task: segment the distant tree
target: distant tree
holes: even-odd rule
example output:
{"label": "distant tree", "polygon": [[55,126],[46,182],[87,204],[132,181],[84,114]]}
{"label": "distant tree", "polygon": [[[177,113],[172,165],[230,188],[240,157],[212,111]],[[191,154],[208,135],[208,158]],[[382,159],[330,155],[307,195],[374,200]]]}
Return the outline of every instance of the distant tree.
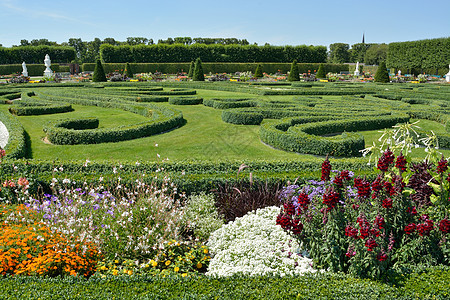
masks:
{"label": "distant tree", "polygon": [[94,71],[93,78],[93,82],[105,82],[107,81],[103,67],[101,62],[99,58],[96,62],[96,65]]}
{"label": "distant tree", "polygon": [[141,37],[127,37],[127,41],[125,42],[129,45],[133,45],[132,46],[136,45],[145,44],[143,45],[147,44],[148,40],[147,38]]}
{"label": "distant tree", "polygon": [[376,83],[377,82],[381,83],[385,83],[389,82],[389,74],[384,61],[382,61],[379,65],[374,77]]}
{"label": "distant tree", "polygon": [[193,76],[194,71],[195,67],[195,62],[193,61],[191,61],[189,71],[187,76],[190,78],[194,77]]}
{"label": "distant tree", "polygon": [[254,76],[257,78],[261,78],[263,77],[262,66],[259,64],[258,64],[256,69],[255,72]]}
{"label": "distant tree", "polygon": [[124,71],[124,75],[125,74],[127,78],[133,78],[133,72],[131,67],[129,63],[127,61],[126,66]]}
{"label": "distant tree", "polygon": [[83,61],[86,55],[87,49],[87,43],[82,41],[82,39],[80,38],[70,38],[67,44],[75,49],[76,56],[78,61]]}
{"label": "distant tree", "polygon": [[386,61],[387,58],[388,46],[387,44],[375,44],[368,48],[365,54],[364,64],[369,65],[377,65],[381,63],[382,61]]}
{"label": "distant tree", "polygon": [[102,43],[106,44],[110,44],[111,45],[116,46],[120,45],[120,42],[118,42],[113,38],[105,38]]}
{"label": "distant tree", "polygon": [[329,61],[332,63],[337,63],[337,64],[341,63],[345,63],[350,61],[349,45],[344,43],[335,43],[330,45],[329,57]]}
{"label": "distant tree", "polygon": [[20,46],[26,46],[30,45],[29,41],[25,39],[22,39],[20,42]]}
{"label": "distant tree", "polygon": [[287,80],[290,81],[299,81],[300,79],[299,75],[299,71],[297,63],[297,60],[294,60],[291,65],[291,67],[289,75]]}
{"label": "distant tree", "polygon": [[196,58],[198,59],[196,60],[193,75],[193,81],[205,81],[204,74],[200,58]]}
{"label": "distant tree", "polygon": [[373,45],[377,45],[375,44],[358,43],[353,45],[349,51],[350,62],[356,63],[357,62],[364,62],[366,51]]}
{"label": "distant tree", "polygon": [[316,78],[326,78],[326,74],[325,70],[324,65],[322,62],[319,66],[318,70],[316,74]]}

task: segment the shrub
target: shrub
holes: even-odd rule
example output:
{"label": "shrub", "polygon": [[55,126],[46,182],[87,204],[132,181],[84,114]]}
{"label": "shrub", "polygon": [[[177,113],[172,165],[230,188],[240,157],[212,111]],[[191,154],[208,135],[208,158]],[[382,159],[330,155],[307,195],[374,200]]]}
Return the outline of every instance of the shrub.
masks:
{"label": "shrub", "polygon": [[107,81],[106,76],[101,62],[99,59],[96,61],[96,65],[95,67],[93,76],[92,81],[95,82],[105,82]]}
{"label": "shrub", "polygon": [[263,77],[262,66],[259,64],[258,64],[256,69],[254,75],[256,78],[261,78]]}
{"label": "shrub", "polygon": [[172,97],[169,99],[169,103],[173,105],[195,105],[202,104],[204,98],[184,96],[186,97]]}
{"label": "shrub", "polygon": [[320,64],[319,68],[316,75],[316,78],[326,78],[326,74],[325,69],[323,64]]}
{"label": "shrub", "polygon": [[213,255],[206,275],[222,277],[237,274],[248,276],[255,276],[274,275],[282,276],[298,274],[315,271],[310,265],[311,260],[303,256],[299,251],[301,246],[287,233],[279,226],[275,224],[276,217],[279,212],[279,208],[272,206],[251,212],[223,226],[212,234],[209,239],[207,245],[210,249]]}
{"label": "shrub", "polygon": [[197,58],[196,62],[195,60],[195,65],[193,74],[192,79],[193,77],[193,81],[203,81],[205,80],[202,65],[200,58]]}
{"label": "shrub", "polygon": [[292,63],[289,75],[287,79],[289,81],[298,81],[300,80],[298,67],[297,62],[297,60],[294,60]]}
{"label": "shrub", "polygon": [[381,83],[385,83],[389,82],[389,74],[384,61],[382,62],[381,62],[374,77],[375,81],[376,82]]}
{"label": "shrub", "polygon": [[190,78],[192,78],[194,73],[195,66],[195,62],[193,61],[191,61],[189,68],[188,75],[186,75]]}
{"label": "shrub", "polygon": [[194,237],[199,239],[201,241],[206,241],[209,237],[212,232],[218,229],[222,226],[224,222],[219,216],[215,206],[215,200],[213,194],[207,194],[203,192],[199,194],[192,195],[188,198],[185,211],[184,219],[189,222],[189,230],[192,231]]}
{"label": "shrub", "polygon": [[134,74],[130,64],[127,61],[126,66],[124,71],[124,75],[125,74],[127,78],[133,78],[133,74]]}

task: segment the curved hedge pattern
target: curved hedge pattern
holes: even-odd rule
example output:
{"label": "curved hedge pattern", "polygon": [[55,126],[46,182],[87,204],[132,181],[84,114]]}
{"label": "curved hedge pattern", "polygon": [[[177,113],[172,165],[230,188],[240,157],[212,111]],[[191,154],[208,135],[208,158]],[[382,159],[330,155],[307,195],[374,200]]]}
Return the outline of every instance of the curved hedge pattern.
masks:
{"label": "curved hedge pattern", "polygon": [[69,112],[73,110],[71,105],[67,103],[55,103],[48,101],[41,100],[37,97],[30,97],[28,94],[30,93],[22,93],[22,100],[16,100],[13,105],[9,109],[10,113],[16,115],[20,116],[29,115],[38,115],[49,114],[62,113]]}
{"label": "curved hedge pattern", "polygon": [[[313,122],[318,120],[318,117],[308,118],[294,118],[284,119],[277,122],[264,124],[260,128],[260,136],[262,141],[267,144],[276,148],[288,151],[320,155],[328,155],[349,157],[354,156],[361,156],[359,151],[365,148],[364,138],[359,134],[346,131],[358,131],[362,128],[369,130],[380,129],[393,126],[398,123],[409,121],[409,116],[405,114],[399,114],[391,116],[369,117],[325,121],[321,122]],[[339,133],[343,132],[342,134],[330,137],[319,136],[319,135]]]}
{"label": "curved hedge pattern", "polygon": [[4,124],[7,129],[9,133],[9,138],[8,142],[5,147],[6,158],[14,159],[25,158],[27,150],[25,135],[26,136],[24,129],[21,124],[16,117],[10,114],[4,113],[0,111],[0,121]]}
{"label": "curved hedge pattern", "polygon": [[169,104],[176,105],[195,105],[202,104],[203,102],[203,98],[195,97],[173,97],[169,99]]}

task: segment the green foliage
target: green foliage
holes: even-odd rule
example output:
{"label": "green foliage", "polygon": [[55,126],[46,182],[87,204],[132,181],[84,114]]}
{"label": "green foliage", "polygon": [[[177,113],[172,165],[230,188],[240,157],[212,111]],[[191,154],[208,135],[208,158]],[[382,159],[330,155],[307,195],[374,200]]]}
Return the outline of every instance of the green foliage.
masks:
{"label": "green foliage", "polygon": [[71,105],[67,103],[55,103],[48,101],[42,100],[37,97],[29,97],[27,94],[29,93],[22,93],[21,98],[23,100],[16,100],[9,110],[12,114],[19,116],[30,115],[36,115],[51,114],[69,112],[73,110]]}
{"label": "green foliage", "polygon": [[338,64],[345,63],[349,62],[350,60],[349,45],[344,43],[334,43],[329,46],[330,50],[328,56],[328,60],[329,62]]}
{"label": "green foliage", "polygon": [[287,79],[289,81],[298,81],[300,80],[299,76],[299,72],[297,62],[297,60],[294,60],[291,65],[291,69],[289,75]]}
{"label": "green foliage", "polygon": [[[16,74],[21,75],[23,69],[21,64],[7,64],[3,65],[0,65],[0,75],[7,75]],[[26,64],[29,77],[30,76],[42,76],[46,67],[45,66],[44,64]],[[58,64],[53,64],[52,62],[51,69],[55,72],[62,72],[63,67]]]}
{"label": "green foliage", "polygon": [[[43,61],[46,54],[50,56],[52,63],[68,63],[74,59],[75,59],[75,52],[74,48],[70,47],[58,46],[51,46],[42,45],[38,46],[25,46],[8,48],[0,47],[0,64],[21,64],[25,61],[28,69],[28,64],[42,64]],[[54,65],[52,64],[51,68],[54,70]],[[42,75],[43,71],[38,75]]]}
{"label": "green foliage", "polygon": [[101,61],[98,59],[96,63],[92,80],[94,82],[105,82],[107,81],[106,77]]}
{"label": "green foliage", "polygon": [[316,75],[316,78],[326,78],[326,74],[325,69],[323,64],[320,64],[319,68]]}
{"label": "green foliage", "polygon": [[129,78],[133,78],[133,74],[134,74],[130,64],[127,61],[125,70],[124,72],[128,79]]}
{"label": "green foliage", "polygon": [[445,38],[431,39],[404,42],[390,43],[388,49],[387,64],[389,68],[402,69],[404,74],[411,73],[411,69],[417,69],[421,73],[421,69],[430,69],[437,70],[435,69],[446,68],[448,72],[448,65],[450,58],[450,37]]}
{"label": "green foliage", "polygon": [[188,75],[186,75],[190,78],[194,77],[193,76],[193,74],[195,67],[195,62],[193,61],[191,61],[189,68]]}
{"label": "green foliage", "polygon": [[263,77],[262,66],[259,64],[258,64],[256,69],[254,75],[256,78],[261,78]]}
{"label": "green foliage", "polygon": [[374,77],[375,81],[375,82],[382,83],[386,83],[390,81],[388,70],[387,70],[385,62],[383,62],[385,61],[381,62]]}
{"label": "green foliage", "polygon": [[216,109],[227,109],[232,108],[249,107],[253,107],[257,106],[257,102],[254,100],[247,98],[225,98],[223,99],[214,98],[210,99],[206,99],[202,102],[206,106],[212,107]]}
{"label": "green foliage", "polygon": [[192,79],[194,80],[192,81],[203,81],[205,80],[204,76],[204,72],[202,67],[202,63],[200,59],[201,58],[197,58],[195,62],[195,65]]}
{"label": "green foliage", "polygon": [[137,63],[152,62],[188,62],[199,58],[204,62],[286,62],[296,60],[303,63],[321,63],[326,61],[326,47],[322,46],[308,46],[304,45],[296,46],[267,46],[245,45],[195,44],[190,45],[172,44],[143,45],[131,46],[127,45],[115,46],[104,44],[100,46],[100,53],[102,60],[107,63],[124,63],[128,61]]}
{"label": "green foliage", "polygon": [[202,98],[196,97],[191,97],[187,96],[185,97],[171,97],[169,100],[169,104],[176,105],[195,105],[202,104],[203,100]]}
{"label": "green foliage", "polygon": [[4,150],[6,151],[6,158],[11,159],[17,159],[24,158],[27,153],[26,134],[23,127],[17,118],[11,114],[7,113],[0,112],[0,121],[4,124],[7,129],[9,133],[9,137],[8,142]]}
{"label": "green foliage", "polygon": [[364,61],[365,65],[379,65],[382,61],[386,61],[387,57],[388,49],[388,45],[386,44],[375,44],[368,48],[365,54]]}

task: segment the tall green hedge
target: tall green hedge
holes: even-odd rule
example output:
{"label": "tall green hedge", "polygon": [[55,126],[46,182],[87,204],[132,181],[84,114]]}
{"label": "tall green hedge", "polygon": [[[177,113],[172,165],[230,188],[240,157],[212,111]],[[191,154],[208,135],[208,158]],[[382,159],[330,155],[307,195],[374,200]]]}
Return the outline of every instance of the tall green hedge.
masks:
{"label": "tall green hedge", "polygon": [[22,64],[24,61],[28,64],[38,64],[43,63],[46,53],[50,56],[52,63],[68,63],[75,59],[76,56],[74,47],[56,46],[46,46],[43,45],[39,46],[28,46],[14,47],[10,48],[0,47],[0,64]]}
{"label": "tall green hedge", "polygon": [[204,62],[290,62],[296,59],[301,63],[317,63],[326,62],[327,56],[327,48],[324,46],[308,46],[304,45],[296,46],[272,46],[268,45],[264,46],[250,45],[229,45],[211,44],[212,45],[199,44],[187,45],[175,44],[170,45],[166,44],[146,45],[128,46],[130,45],[114,46],[107,44],[103,44],[100,48],[100,55],[103,61],[109,63],[123,63],[128,61],[137,63],[154,62],[189,62],[199,57]]}
{"label": "tall green hedge", "polygon": [[[14,74],[21,75],[23,70],[22,65],[23,64],[8,64],[6,65],[0,65],[0,75],[10,75]],[[44,64],[27,64],[26,67],[27,67],[28,75],[31,76],[43,76],[45,68],[46,68]],[[58,64],[52,64],[50,68],[55,72],[64,72],[68,71],[66,67],[65,66],[61,66]]]}
{"label": "tall green hedge", "polygon": [[419,73],[426,70],[434,71],[441,69],[448,69],[448,65],[450,62],[450,37],[445,38],[430,39],[414,41],[390,43],[388,49],[387,64],[388,68],[402,69],[404,73],[408,72],[408,73],[415,69]]}
{"label": "tall green hedge", "polygon": [[[205,74],[212,73],[230,73],[251,71],[255,70],[258,64],[260,64],[266,74],[273,74],[277,72],[286,73],[290,71],[291,63],[227,63],[215,62],[210,63],[202,61],[202,66]],[[157,71],[166,74],[174,74],[183,71],[185,72],[189,70],[191,62],[181,62],[179,63],[129,63],[134,73],[153,73]],[[343,64],[323,64],[328,72],[337,73],[344,71],[349,71],[349,65]],[[318,63],[298,63],[299,73],[308,73],[318,69],[320,64]],[[110,73],[118,70],[125,69],[126,65],[125,63],[102,63],[103,66],[106,73]],[[81,70],[85,72],[90,71],[94,71],[95,63],[84,63]]]}

